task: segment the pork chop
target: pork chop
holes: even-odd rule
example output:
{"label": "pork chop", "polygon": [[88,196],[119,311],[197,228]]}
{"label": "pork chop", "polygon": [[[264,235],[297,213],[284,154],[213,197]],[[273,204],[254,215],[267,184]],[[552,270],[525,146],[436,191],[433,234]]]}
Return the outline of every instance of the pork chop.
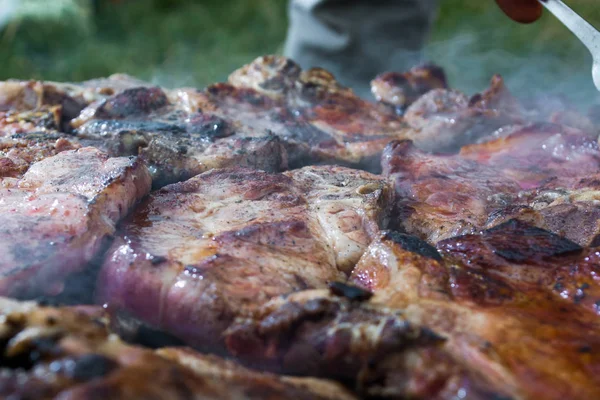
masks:
{"label": "pork chop", "polygon": [[272,297],[310,288],[324,287],[328,282],[341,279],[350,272],[381,225],[385,225],[391,192],[383,178],[358,170],[324,166],[310,167],[279,174],[246,169],[224,169],[207,172],[182,183],[170,185],[152,194],[126,223],[109,251],[100,274],[97,298],[129,325],[138,320],[156,329],[164,330],[194,346],[211,351],[223,350],[222,333],[236,316],[245,315]]}
{"label": "pork chop", "polygon": [[590,245],[600,233],[598,198],[598,180],[593,178],[600,172],[600,151],[595,140],[575,130],[552,124],[538,124],[521,128],[504,137],[484,143],[464,146],[458,155],[442,155],[426,153],[419,150],[408,141],[391,143],[383,154],[383,172],[393,180],[396,191],[396,221],[401,228],[432,243],[454,236],[470,233],[502,223],[511,218],[518,218],[567,237],[582,245]]}
{"label": "pork chop", "polygon": [[134,158],[110,158],[95,148],[83,148],[76,150],[69,150],[33,163],[20,178],[3,177],[0,184],[0,294],[27,298],[42,293],[56,293],[61,291],[64,277],[74,272],[82,270],[101,249],[103,240],[114,233],[116,223],[150,190],[151,181],[147,168]]}
{"label": "pork chop", "polygon": [[600,267],[600,252],[596,249],[582,249],[574,243],[549,232],[514,220],[477,235],[468,235],[445,240],[438,244],[438,250],[412,236],[397,233],[384,235],[370,246],[353,273],[351,281],[374,291],[373,303],[401,309],[408,320],[428,327],[446,339],[444,348],[470,370],[479,371],[508,393],[510,398],[534,399],[597,398],[600,386],[596,372],[600,361],[594,349],[600,345],[598,334],[600,326],[596,305],[600,295],[600,288],[594,278]]}
{"label": "pork chop", "polygon": [[264,56],[232,73],[227,82],[210,86],[200,93],[190,96],[200,98],[199,102],[222,117],[258,131],[268,130],[282,139],[287,149],[291,167],[295,168],[309,164],[326,163],[365,168],[373,172],[379,169],[377,162],[384,146],[392,139],[404,138],[407,127],[401,118],[390,112],[384,112],[377,106],[359,98],[351,90],[340,85],[330,73],[321,69],[302,70],[294,61],[282,57]]}
{"label": "pork chop", "polygon": [[351,275],[349,283],[333,283],[329,291],[306,291],[274,299],[245,318],[238,318],[224,334],[230,352],[250,365],[270,370],[337,379],[355,385],[360,396],[397,399],[530,399],[597,398],[600,388],[597,372],[600,358],[595,350],[600,345],[597,309],[600,287],[595,279],[600,267],[600,253],[597,249],[583,249],[576,244],[552,233],[517,221],[512,221],[478,235],[468,235],[445,240],[436,248],[416,237],[392,231],[383,232],[368,248]]}
{"label": "pork chop", "polygon": [[266,131],[246,132],[244,127],[223,119],[211,112],[206,112],[190,105],[181,92],[171,93],[160,88],[143,86],[127,89],[103,100],[91,104],[70,124],[77,129],[77,136],[85,143],[104,149],[113,156],[137,155],[148,164],[152,173],[155,187],[184,180],[210,169],[239,166],[271,171],[277,171],[287,168],[287,158],[278,138]]}
{"label": "pork chop", "polygon": [[331,400],[353,400],[354,396],[338,384],[322,380],[287,377],[253,371],[214,356],[206,356],[186,349],[166,348],[156,351],[126,344],[113,334],[109,334],[102,315],[90,309],[41,307],[33,303],[20,303],[2,298],[0,302],[0,352],[0,394],[3,398],[36,399],[193,399],[236,400],[277,398]]}

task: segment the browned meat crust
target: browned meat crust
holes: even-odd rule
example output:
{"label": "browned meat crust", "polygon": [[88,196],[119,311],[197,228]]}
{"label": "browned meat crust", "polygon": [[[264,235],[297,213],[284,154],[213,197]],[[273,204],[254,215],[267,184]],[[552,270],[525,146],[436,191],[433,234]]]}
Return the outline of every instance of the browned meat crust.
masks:
{"label": "browned meat crust", "polygon": [[283,174],[274,174],[244,169],[216,170],[199,175],[183,183],[168,186],[152,194],[144,204],[136,210],[111,248],[102,269],[98,288],[100,301],[116,312],[127,314],[157,328],[164,329],[196,346],[215,351],[223,347],[221,335],[235,316],[244,315],[272,297],[304,289],[324,287],[327,282],[343,279],[344,272],[350,272],[386,218],[387,205],[391,194],[387,184],[380,178],[365,172],[338,167],[306,167]]}
{"label": "browned meat crust", "polygon": [[82,270],[101,249],[104,239],[112,235],[116,224],[138,200],[149,192],[151,181],[147,168],[132,158],[110,158],[95,148],[83,148],[76,150],[68,150],[34,163],[20,179],[2,177],[0,191],[0,217],[2,221],[0,228],[0,294],[25,297],[43,293],[58,293],[62,290],[63,278],[76,271]]}
{"label": "browned meat crust", "polygon": [[40,307],[32,303],[19,303],[2,298],[0,302],[0,352],[0,397],[8,399],[133,399],[217,399],[221,400],[280,399],[353,400],[355,396],[337,384],[321,380],[286,377],[256,372],[214,356],[205,356],[186,349],[165,348],[156,352],[128,345],[107,331],[102,315],[94,310]]}
{"label": "browned meat crust", "polygon": [[415,67],[409,71],[404,73],[392,72],[386,72],[376,77],[371,83],[371,89],[373,94],[377,101],[392,109],[392,111],[400,115],[404,113],[406,109],[420,97],[432,90],[437,89],[448,89],[448,83],[444,70],[436,65],[428,64]]}
{"label": "browned meat crust", "polygon": [[518,128],[506,136],[481,144],[465,146],[458,155],[447,156],[426,153],[417,149],[408,141],[391,143],[383,155],[383,172],[393,180],[396,190],[397,221],[406,231],[433,243],[446,238],[468,233],[496,225],[511,218],[517,218],[568,237],[582,245],[593,244],[600,230],[596,217],[600,215],[597,192],[598,180],[594,178],[600,170],[600,151],[595,141],[578,131],[552,124],[540,124]]}
{"label": "browned meat crust", "polygon": [[600,267],[600,253],[595,249],[582,249],[574,243],[551,233],[516,221],[512,221],[478,235],[468,235],[445,240],[438,244],[439,252],[415,238],[400,234],[388,234],[372,244],[353,273],[352,281],[376,291],[372,302],[402,309],[411,322],[424,324],[446,339],[445,348],[470,370],[479,371],[515,398],[596,398],[599,394],[599,381],[595,371],[600,361],[594,349],[599,345],[597,307],[599,288],[595,278]]}

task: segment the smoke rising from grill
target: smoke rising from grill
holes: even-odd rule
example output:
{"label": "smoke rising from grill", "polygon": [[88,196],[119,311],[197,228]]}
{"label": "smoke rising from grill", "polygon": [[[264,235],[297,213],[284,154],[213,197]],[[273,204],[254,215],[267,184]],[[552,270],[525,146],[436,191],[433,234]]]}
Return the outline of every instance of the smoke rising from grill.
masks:
{"label": "smoke rising from grill", "polygon": [[[549,36],[544,28],[550,24],[560,24],[559,21],[546,21],[546,24],[523,26],[508,21],[501,29],[490,30],[482,27],[464,28],[447,40],[430,42],[425,51],[427,58],[443,67],[449,76],[450,86],[470,94],[478,92],[487,86],[492,75],[497,73],[503,76],[510,91],[520,99],[553,95],[566,95],[570,103],[586,111],[589,106],[599,103],[600,96],[593,84],[591,75],[592,59],[586,48],[564,27],[560,31],[566,36],[572,39],[568,48],[552,48],[552,52],[548,52],[548,46],[544,49],[527,42],[528,35]],[[517,55],[504,45],[514,39],[520,41],[519,48],[525,56]],[[548,43],[553,38],[547,38]]]}

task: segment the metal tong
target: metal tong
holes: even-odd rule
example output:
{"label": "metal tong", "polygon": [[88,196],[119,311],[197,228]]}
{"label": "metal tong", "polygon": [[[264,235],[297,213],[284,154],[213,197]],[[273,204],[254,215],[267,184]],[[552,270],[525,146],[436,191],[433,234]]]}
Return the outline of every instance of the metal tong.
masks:
{"label": "metal tong", "polygon": [[538,0],[541,4],[557,18],[568,28],[572,31],[589,50],[593,58],[592,75],[595,86],[600,92],[600,32],[564,3],[560,0]]}

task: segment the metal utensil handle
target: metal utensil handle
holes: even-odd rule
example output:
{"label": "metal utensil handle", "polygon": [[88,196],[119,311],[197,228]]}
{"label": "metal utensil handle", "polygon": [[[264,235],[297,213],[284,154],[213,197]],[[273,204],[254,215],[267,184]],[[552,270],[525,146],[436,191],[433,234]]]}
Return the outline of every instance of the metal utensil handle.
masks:
{"label": "metal utensil handle", "polygon": [[539,0],[541,4],[553,14],[578,37],[581,41],[589,50],[592,54],[594,60],[600,59],[600,32],[568,6],[560,0]]}

